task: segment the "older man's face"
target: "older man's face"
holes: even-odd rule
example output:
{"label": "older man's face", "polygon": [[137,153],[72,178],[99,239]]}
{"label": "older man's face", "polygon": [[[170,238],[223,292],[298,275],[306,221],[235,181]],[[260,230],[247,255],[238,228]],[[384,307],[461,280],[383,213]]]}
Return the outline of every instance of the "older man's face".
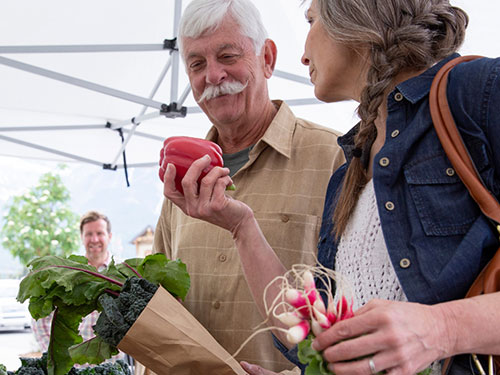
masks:
{"label": "older man's face", "polygon": [[[263,55],[257,57],[251,39],[240,34],[238,26],[231,17],[227,17],[219,28],[214,33],[205,34],[198,38],[183,38],[183,55],[194,96],[200,106],[214,124],[219,125],[240,123],[247,124],[254,115],[262,111],[263,105],[268,97]],[[207,98],[200,101],[203,96]]]}

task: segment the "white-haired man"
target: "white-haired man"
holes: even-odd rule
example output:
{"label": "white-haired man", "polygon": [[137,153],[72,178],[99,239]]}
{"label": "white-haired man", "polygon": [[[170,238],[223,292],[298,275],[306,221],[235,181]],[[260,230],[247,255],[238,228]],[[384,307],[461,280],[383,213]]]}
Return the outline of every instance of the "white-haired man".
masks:
{"label": "white-haired man", "polygon": [[[236,186],[236,191],[228,193],[252,207],[266,237],[286,267],[299,263],[313,263],[327,184],[332,172],[345,161],[337,142],[337,132],[295,117],[285,102],[269,99],[267,80],[272,76],[277,56],[277,49],[274,42],[268,38],[257,9],[250,0],[193,0],[188,5],[181,20],[179,37],[180,51],[191,85],[194,97],[213,125],[206,138],[222,146],[225,163]],[[254,302],[239,264],[239,257],[230,233],[208,223],[188,217],[166,198],[155,233],[154,252],[164,252],[171,259],[179,258],[187,265],[191,278],[191,288],[184,305],[209,331],[230,354],[234,353],[263,319]],[[236,358],[260,365],[275,372],[294,368],[274,346],[271,333],[262,333],[249,342]]]}

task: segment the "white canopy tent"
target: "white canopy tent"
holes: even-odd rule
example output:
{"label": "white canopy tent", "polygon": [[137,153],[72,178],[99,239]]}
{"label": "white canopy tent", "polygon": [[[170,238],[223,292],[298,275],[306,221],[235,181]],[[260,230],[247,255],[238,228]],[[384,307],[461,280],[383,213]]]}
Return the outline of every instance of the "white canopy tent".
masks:
{"label": "white canopy tent", "polygon": [[[132,43],[101,44],[34,44],[37,40],[58,40],[64,42],[65,38],[58,34],[56,38],[39,38],[36,34],[26,33],[27,39],[12,36],[11,40],[19,42],[32,40],[33,44],[20,44],[0,45],[0,75],[3,79],[0,107],[0,150],[5,155],[79,161],[110,169],[123,167],[122,155],[126,152],[128,167],[143,167],[156,166],[161,143],[167,137],[174,134],[203,136],[210,125],[190,95],[190,87],[180,61],[175,39],[182,10],[182,0],[150,2],[138,5],[131,2],[112,1],[116,7],[134,17],[139,7],[155,5],[162,16],[142,19],[137,15],[135,24],[126,28]],[[292,105],[319,104],[312,94],[309,78],[277,68],[273,78],[291,81],[283,92],[288,93],[299,90],[294,96],[278,95]],[[30,30],[37,30],[37,24],[50,14],[63,14],[75,5],[52,0],[33,13],[37,16],[33,19],[21,19]],[[113,38],[101,30],[98,36],[91,30],[96,20],[83,29],[80,25],[81,19],[89,16],[76,11],[65,29],[70,34],[83,35],[88,32],[88,40],[108,41]],[[158,40],[154,43],[135,43],[134,30],[156,21],[156,28],[171,29],[170,37]],[[116,8],[108,7],[107,24],[123,28],[123,24],[116,16]],[[283,7],[277,2],[267,2],[263,12],[277,13]],[[107,10],[89,1],[85,10],[103,14]],[[277,27],[287,27],[289,40],[294,41],[291,25],[284,22]],[[14,22],[15,27],[23,29],[8,32],[13,35],[26,30]],[[20,0],[25,5],[37,6],[33,1]],[[23,5],[13,6],[14,11],[22,11]],[[57,22],[67,22],[68,18],[57,18]],[[144,33],[143,39],[153,34]]]}
{"label": "white canopy tent", "polygon": [[[112,170],[123,167],[122,155],[125,150],[128,167],[156,167],[162,140],[173,135],[187,135],[203,137],[210,125],[191,96],[189,85],[175,45],[178,23],[183,7],[190,1],[174,0],[148,0],[141,2],[126,0],[71,2],[64,0],[19,0],[1,4],[0,24],[0,155],[82,162]],[[278,0],[254,0],[262,15],[270,36],[278,44],[278,62],[276,71],[269,83],[272,98],[280,98],[295,106],[294,111],[299,115],[345,132],[355,121],[355,103],[317,104],[305,67],[299,63],[307,30],[300,1]],[[463,53],[475,53],[493,56],[500,55],[500,29],[495,19],[500,10],[500,4],[497,0],[451,1],[471,14],[471,29]]]}

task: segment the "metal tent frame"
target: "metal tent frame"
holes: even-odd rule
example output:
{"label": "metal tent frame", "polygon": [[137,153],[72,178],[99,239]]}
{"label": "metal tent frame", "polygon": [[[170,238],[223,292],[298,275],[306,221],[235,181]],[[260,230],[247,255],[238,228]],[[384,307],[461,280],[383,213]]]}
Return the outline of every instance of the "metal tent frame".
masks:
{"label": "metal tent frame", "polygon": [[[99,166],[109,170],[120,168],[147,167],[155,166],[157,163],[136,163],[127,165],[125,155],[127,145],[133,136],[142,137],[163,141],[162,137],[137,131],[138,125],[142,122],[163,116],[173,119],[188,115],[202,112],[198,106],[188,107],[182,106],[191,91],[189,83],[179,96],[180,57],[176,44],[176,39],[165,39],[162,43],[152,44],[114,44],[92,45],[52,45],[0,46],[0,64],[9,67],[82,88],[130,102],[142,105],[140,112],[130,118],[117,121],[110,121],[97,125],[22,126],[0,127],[0,139],[9,142],[78,161]],[[142,53],[152,51],[163,51],[171,55],[160,73],[148,97],[144,97],[71,76],[5,57],[2,55],[15,54],[53,54],[76,53],[127,52],[133,52]],[[111,162],[95,160],[42,145],[5,135],[11,132],[24,132],[39,131],[104,129],[118,131],[122,139],[121,146]],[[169,71],[171,75],[170,98],[169,103],[153,100]],[[311,86],[310,79],[298,75],[275,69],[273,76]],[[178,35],[178,31],[182,8],[182,0],[175,0],[173,35]],[[286,100],[288,104],[294,106],[316,104],[320,103],[317,99],[312,98]],[[123,156],[123,164],[117,163]],[[148,109],[154,109],[147,114]],[[127,133],[125,138],[122,133]]]}

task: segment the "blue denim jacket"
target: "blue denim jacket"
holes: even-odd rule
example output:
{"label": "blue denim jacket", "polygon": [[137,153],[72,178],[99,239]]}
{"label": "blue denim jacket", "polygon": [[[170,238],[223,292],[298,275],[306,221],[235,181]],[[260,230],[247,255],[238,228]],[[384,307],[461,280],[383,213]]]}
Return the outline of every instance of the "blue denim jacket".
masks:
{"label": "blue denim jacket", "polygon": [[[398,85],[388,98],[388,113],[385,144],[374,159],[373,179],[377,203],[384,237],[393,266],[409,301],[431,304],[460,298],[464,296],[472,282],[494,253],[499,245],[498,233],[488,219],[484,217],[453,169],[435,132],[429,109],[428,95],[433,78],[441,66],[459,54],[455,54],[419,75]],[[484,59],[460,64],[452,70],[449,77],[447,94],[450,107],[468,150],[485,184],[496,197],[500,197],[500,59]],[[338,140],[346,155],[347,163],[334,173],[328,187],[318,248],[318,260],[322,264],[333,269],[337,247],[333,230],[332,215],[336,197],[348,164],[352,158],[353,140],[357,126]]]}

